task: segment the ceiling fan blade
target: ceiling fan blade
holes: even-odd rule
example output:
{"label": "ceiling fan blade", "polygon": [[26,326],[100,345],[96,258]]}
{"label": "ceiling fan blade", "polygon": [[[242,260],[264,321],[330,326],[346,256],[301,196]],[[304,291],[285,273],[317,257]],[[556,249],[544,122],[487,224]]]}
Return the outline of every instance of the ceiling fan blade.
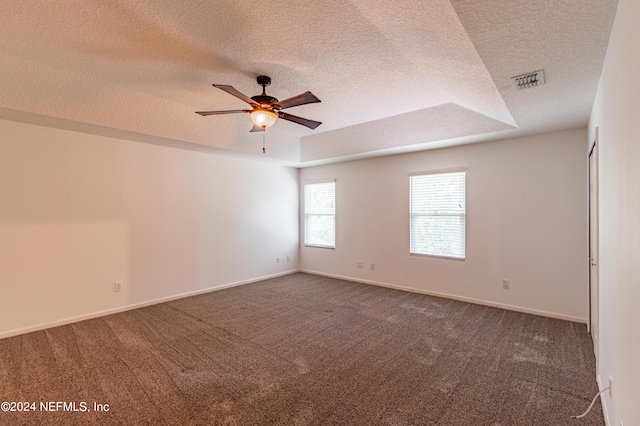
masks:
{"label": "ceiling fan blade", "polygon": [[228,110],[224,111],[204,111],[196,112],[196,114],[198,114],[202,116],[217,115],[229,114],[240,113],[246,113],[252,111],[250,110]]}
{"label": "ceiling fan blade", "polygon": [[265,131],[265,128],[259,126],[255,124],[254,124],[250,132],[261,132]]}
{"label": "ceiling fan blade", "polygon": [[257,106],[258,104],[253,100],[249,97],[240,92],[233,87],[229,85],[221,85],[213,84],[213,86],[226,92],[236,97],[253,106]]}
{"label": "ceiling fan blade", "polygon": [[301,94],[278,102],[279,109],[284,109],[301,105],[312,103],[321,102],[318,98],[309,91]]}
{"label": "ceiling fan blade", "polygon": [[279,112],[279,118],[293,122],[307,127],[311,129],[317,128],[322,122],[311,120],[282,112]]}

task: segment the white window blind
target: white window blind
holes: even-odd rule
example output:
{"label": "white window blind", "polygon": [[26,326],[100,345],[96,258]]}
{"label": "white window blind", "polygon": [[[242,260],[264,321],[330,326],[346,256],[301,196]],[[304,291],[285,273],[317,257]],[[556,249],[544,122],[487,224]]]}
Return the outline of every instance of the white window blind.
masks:
{"label": "white window blind", "polygon": [[314,246],[335,248],[335,181],[328,182],[305,184],[304,189],[304,213],[305,219],[304,240],[304,244],[308,246]]}
{"label": "white window blind", "polygon": [[466,209],[465,201],[466,185],[466,171],[461,171],[451,172],[423,174],[410,176],[410,253],[445,257],[461,259],[465,259]]}

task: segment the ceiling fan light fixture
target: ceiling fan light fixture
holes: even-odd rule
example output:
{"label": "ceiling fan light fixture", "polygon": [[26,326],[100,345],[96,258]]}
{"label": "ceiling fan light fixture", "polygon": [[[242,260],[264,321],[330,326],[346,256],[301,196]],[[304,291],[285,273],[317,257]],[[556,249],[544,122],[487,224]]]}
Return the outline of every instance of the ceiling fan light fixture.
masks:
{"label": "ceiling fan light fixture", "polygon": [[262,88],[262,94],[251,97],[248,97],[231,86],[227,85],[213,84],[213,86],[228,93],[249,104],[252,109],[215,111],[197,111],[196,113],[202,116],[219,115],[239,113],[249,113],[251,119],[254,124],[250,132],[262,132],[268,127],[272,126],[279,118],[288,121],[305,126],[312,130],[317,128],[322,122],[307,119],[283,112],[282,110],[302,105],[321,102],[314,94],[308,91],[296,96],[291,97],[281,101],[273,97],[266,94],[265,87],[271,83],[271,79],[267,76],[257,76],[257,82]]}
{"label": "ceiling fan light fixture", "polygon": [[278,118],[278,114],[272,110],[260,108],[256,108],[250,112],[250,116],[255,125],[260,127],[265,128],[269,127],[275,123]]}

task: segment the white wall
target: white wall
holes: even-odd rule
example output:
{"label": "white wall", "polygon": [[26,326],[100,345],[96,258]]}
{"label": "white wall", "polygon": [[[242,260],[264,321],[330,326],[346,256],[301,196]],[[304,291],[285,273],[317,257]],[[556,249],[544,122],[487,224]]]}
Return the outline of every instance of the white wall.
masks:
{"label": "white wall", "polygon": [[[0,120],[0,337],[175,296],[298,270],[298,170],[251,160],[220,156],[7,121]],[[123,281],[123,292],[113,293],[114,281]],[[286,255],[292,255],[292,263],[286,263]],[[279,265],[275,261],[276,256],[284,259]]]}
{"label": "white wall", "polygon": [[612,375],[614,382],[613,398],[609,398],[608,393],[603,394],[609,425],[618,426],[622,420],[625,426],[640,424],[640,307],[640,149],[640,116],[637,111],[640,100],[640,52],[636,43],[640,38],[640,3],[636,0],[619,0],[618,6],[589,127],[590,140],[594,139],[596,126],[599,130],[599,173],[600,305],[598,373],[603,387],[608,386],[608,376]]}
{"label": "white wall", "polygon": [[[536,136],[307,168],[300,171],[300,183],[321,179],[336,178],[337,228],[336,249],[301,247],[301,269],[363,281],[438,293],[584,322],[588,317],[587,160],[584,147],[587,136],[586,128]],[[465,261],[409,256],[409,173],[450,168],[457,166],[467,166],[467,256]],[[502,290],[502,278],[511,280],[511,290]],[[356,268],[357,261],[367,261],[363,269]],[[368,262],[376,262],[376,269],[371,271]]]}

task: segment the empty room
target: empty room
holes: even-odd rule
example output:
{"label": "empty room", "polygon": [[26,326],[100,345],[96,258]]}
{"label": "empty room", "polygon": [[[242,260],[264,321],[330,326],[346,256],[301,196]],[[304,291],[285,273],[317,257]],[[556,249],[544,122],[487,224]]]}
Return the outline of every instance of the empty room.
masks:
{"label": "empty room", "polygon": [[637,307],[640,297],[640,49],[640,2],[633,0],[449,0],[280,2],[135,0],[3,2],[0,28],[0,425],[585,425],[640,426],[640,318]]}

